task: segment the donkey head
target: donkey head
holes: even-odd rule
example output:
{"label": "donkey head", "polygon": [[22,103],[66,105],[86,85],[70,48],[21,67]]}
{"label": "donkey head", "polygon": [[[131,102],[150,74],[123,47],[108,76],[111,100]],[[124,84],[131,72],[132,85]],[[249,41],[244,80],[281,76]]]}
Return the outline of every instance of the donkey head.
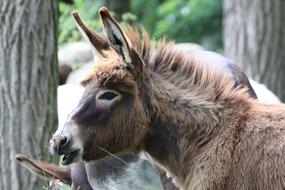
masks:
{"label": "donkey head", "polygon": [[144,71],[144,63],[141,57],[133,47],[128,37],[123,31],[119,25],[109,13],[107,8],[103,7],[98,11],[101,18],[107,38],[102,37],[101,35],[87,28],[80,18],[77,12],[72,12],[79,29],[91,44],[96,54],[101,58],[95,63],[93,68],[88,75],[83,78],[82,83],[86,90],[76,109],[68,120],[64,128],[60,133],[56,133],[51,140],[51,148],[52,152],[64,155],[63,160],[63,164],[68,164],[77,160],[80,156],[85,160],[92,160],[101,158],[107,155],[107,151],[114,153],[133,152],[140,150],[141,142],[148,131],[147,125],[148,123],[147,114],[142,102],[142,90],[144,82],[147,78]]}

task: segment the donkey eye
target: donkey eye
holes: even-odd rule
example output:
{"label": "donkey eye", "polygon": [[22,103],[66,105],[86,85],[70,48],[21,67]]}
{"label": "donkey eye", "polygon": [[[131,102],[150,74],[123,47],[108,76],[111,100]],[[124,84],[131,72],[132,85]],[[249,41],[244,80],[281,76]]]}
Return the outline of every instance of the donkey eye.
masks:
{"label": "donkey eye", "polygon": [[108,91],[104,93],[99,96],[98,99],[103,100],[108,100],[109,101],[117,97],[119,94],[115,93],[112,91]]}
{"label": "donkey eye", "polygon": [[97,94],[96,99],[96,105],[99,107],[105,108],[109,108],[109,107],[114,105],[116,103],[121,100],[121,94],[113,90],[105,90],[101,91]]}

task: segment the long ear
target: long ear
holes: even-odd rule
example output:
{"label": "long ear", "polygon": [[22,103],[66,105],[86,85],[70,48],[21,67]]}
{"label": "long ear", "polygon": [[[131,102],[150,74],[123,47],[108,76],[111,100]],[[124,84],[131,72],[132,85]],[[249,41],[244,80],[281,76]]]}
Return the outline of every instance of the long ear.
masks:
{"label": "long ear", "polygon": [[69,169],[45,162],[39,161],[34,160],[27,157],[21,154],[17,154],[16,156],[16,160],[23,166],[36,175],[46,180],[51,180],[58,179],[64,183],[70,185],[72,184],[71,173],[70,169]]}
{"label": "long ear", "polygon": [[104,29],[110,42],[111,42],[111,45],[116,52],[123,57],[124,61],[128,64],[130,64],[132,62],[131,57],[131,49],[132,47],[130,41],[119,25],[117,21],[111,16],[107,8],[106,7],[102,7],[99,11],[99,15],[100,15],[102,23],[103,23]]}
{"label": "long ear", "polygon": [[102,36],[100,34],[93,31],[88,28],[81,19],[77,11],[73,11],[72,14],[76,22],[76,24],[79,30],[85,39],[90,42],[93,48],[96,48],[92,50],[94,54],[97,55],[95,50],[97,50],[98,53],[104,57],[108,56],[107,55],[107,52],[111,51],[110,45],[109,44],[107,40]]}

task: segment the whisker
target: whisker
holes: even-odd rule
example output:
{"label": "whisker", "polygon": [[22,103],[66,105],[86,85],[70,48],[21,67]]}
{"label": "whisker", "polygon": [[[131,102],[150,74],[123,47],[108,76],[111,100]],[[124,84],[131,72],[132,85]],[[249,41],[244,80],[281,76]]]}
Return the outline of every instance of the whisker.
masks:
{"label": "whisker", "polygon": [[123,163],[127,165],[130,165],[128,163],[114,154],[101,147],[98,147],[99,149],[105,152],[109,155],[119,160]]}

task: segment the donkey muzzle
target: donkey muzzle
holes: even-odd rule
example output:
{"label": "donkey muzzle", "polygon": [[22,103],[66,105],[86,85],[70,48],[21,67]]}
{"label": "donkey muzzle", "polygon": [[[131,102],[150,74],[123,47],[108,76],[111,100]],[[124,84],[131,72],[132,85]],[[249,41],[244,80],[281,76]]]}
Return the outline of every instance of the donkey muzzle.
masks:
{"label": "donkey muzzle", "polygon": [[64,126],[58,128],[58,129],[50,141],[50,152],[54,155],[64,156],[63,157],[61,163],[64,165],[70,164],[74,162],[79,160],[82,154],[83,150],[83,149],[79,140],[77,137],[78,131],[77,132],[77,127],[73,121],[69,119],[64,125]]}
{"label": "donkey muzzle", "polygon": [[72,145],[72,141],[71,138],[61,135],[56,135],[55,137],[54,135],[50,141],[50,149],[52,154],[55,155],[63,155],[69,152],[69,148],[70,149]]}

